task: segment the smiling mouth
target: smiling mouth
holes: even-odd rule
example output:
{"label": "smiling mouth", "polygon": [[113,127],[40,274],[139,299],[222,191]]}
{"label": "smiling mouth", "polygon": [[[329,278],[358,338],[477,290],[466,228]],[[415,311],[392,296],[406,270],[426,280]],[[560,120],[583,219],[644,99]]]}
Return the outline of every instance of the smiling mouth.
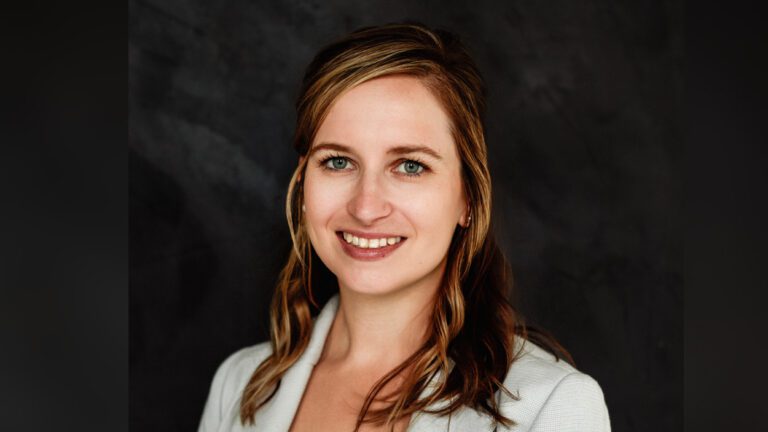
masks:
{"label": "smiling mouth", "polygon": [[340,242],[343,251],[349,256],[354,259],[364,261],[372,261],[382,259],[388,256],[400,247],[406,241],[407,237],[397,236],[384,236],[377,238],[368,238],[356,235],[346,232],[338,231],[336,235]]}
{"label": "smiling mouth", "polygon": [[374,238],[359,237],[353,234],[346,232],[337,232],[345,242],[355,247],[362,249],[375,249],[387,247],[399,243],[405,239],[405,237],[397,236]]}

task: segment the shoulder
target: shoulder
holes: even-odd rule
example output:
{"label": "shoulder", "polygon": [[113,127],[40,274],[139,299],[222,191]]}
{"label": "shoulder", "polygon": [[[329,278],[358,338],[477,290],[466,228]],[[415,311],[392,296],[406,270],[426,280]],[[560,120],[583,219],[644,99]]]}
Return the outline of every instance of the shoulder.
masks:
{"label": "shoulder", "polygon": [[241,395],[256,368],[272,353],[270,342],[266,342],[241,349],[228,356],[219,366],[214,376],[204,410],[200,426],[200,431],[216,430],[218,426],[238,402]]}
{"label": "shoulder", "polygon": [[516,398],[500,394],[500,406],[504,415],[516,422],[518,426],[509,430],[521,430],[596,431],[601,432],[610,430],[608,413],[601,387],[592,377],[578,370],[563,360],[557,360],[554,356],[532,342],[520,339],[517,345],[520,354],[512,364],[503,384]]}
{"label": "shoulder", "polygon": [[259,344],[243,348],[233,353],[226,358],[219,367],[214,377],[214,381],[218,378],[221,380],[225,391],[229,389],[236,390],[242,390],[250,379],[255,370],[272,352],[271,346],[269,342],[264,342]]}

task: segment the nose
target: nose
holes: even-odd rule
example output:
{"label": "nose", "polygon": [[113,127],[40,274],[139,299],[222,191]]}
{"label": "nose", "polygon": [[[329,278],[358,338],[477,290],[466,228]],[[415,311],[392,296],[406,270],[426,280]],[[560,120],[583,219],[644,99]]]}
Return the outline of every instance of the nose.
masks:
{"label": "nose", "polygon": [[348,203],[347,208],[348,212],[363,225],[369,226],[386,217],[392,212],[392,207],[385,189],[380,183],[380,179],[374,173],[370,172],[361,176],[354,188],[353,193]]}

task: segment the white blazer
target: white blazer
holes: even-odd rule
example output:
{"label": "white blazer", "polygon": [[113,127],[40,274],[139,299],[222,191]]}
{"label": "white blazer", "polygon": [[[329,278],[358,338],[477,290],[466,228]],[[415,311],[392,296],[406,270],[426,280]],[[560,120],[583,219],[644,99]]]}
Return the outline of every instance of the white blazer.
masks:
{"label": "white blazer", "polygon": [[[562,361],[556,361],[552,355],[530,342],[518,338],[524,353],[512,364],[503,384],[520,399],[513,400],[499,392],[501,413],[517,423],[509,429],[499,425],[496,431],[567,432],[610,432],[609,416],[601,389],[595,380]],[[249,431],[272,432],[285,432],[289,430],[314,366],[318,361],[338,307],[338,296],[334,296],[325,306],[316,320],[308,347],[301,357],[284,375],[278,390],[271,400],[256,413],[254,424],[246,427],[240,423],[239,414],[241,395],[254,370],[272,351],[268,342],[241,349],[227,358],[218,369],[214,377],[199,428],[199,432]],[[457,431],[474,432],[494,430],[492,419],[487,415],[466,407],[447,416],[440,417],[422,412],[413,414],[407,432],[436,431]]]}

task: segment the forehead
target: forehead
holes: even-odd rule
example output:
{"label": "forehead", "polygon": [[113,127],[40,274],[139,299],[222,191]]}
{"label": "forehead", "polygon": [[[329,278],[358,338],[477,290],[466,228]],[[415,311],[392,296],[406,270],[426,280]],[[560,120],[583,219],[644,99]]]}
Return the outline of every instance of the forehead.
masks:
{"label": "forehead", "polygon": [[370,151],[383,150],[394,145],[421,145],[429,147],[444,157],[448,157],[456,152],[452,136],[450,119],[446,114],[441,103],[425,85],[416,77],[400,75],[394,75],[367,81],[345,92],[332,104],[326,117],[318,130],[314,142],[334,142],[346,145],[360,151]]}

